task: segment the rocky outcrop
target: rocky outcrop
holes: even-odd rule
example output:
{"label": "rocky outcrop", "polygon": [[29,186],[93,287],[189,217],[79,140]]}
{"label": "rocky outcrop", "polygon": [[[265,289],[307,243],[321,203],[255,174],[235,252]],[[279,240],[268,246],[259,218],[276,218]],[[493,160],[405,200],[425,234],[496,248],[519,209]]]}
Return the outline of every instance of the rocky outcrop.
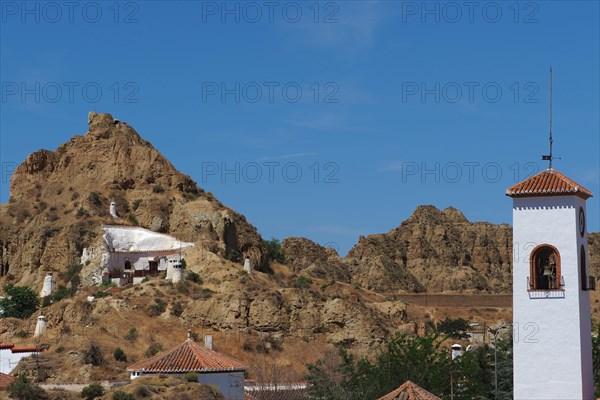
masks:
{"label": "rocky outcrop", "polygon": [[[289,288],[276,291],[266,291],[253,296],[246,292],[215,296],[207,301],[196,301],[189,305],[180,317],[191,326],[204,326],[219,330],[230,330],[244,332],[270,333],[285,336],[312,337],[316,334],[325,334],[329,342],[347,347],[356,346],[366,348],[373,348],[382,343],[382,338],[387,337],[390,328],[405,322],[406,314],[395,310],[391,312],[386,308],[381,312],[365,304],[338,297],[326,299],[311,291]],[[395,308],[402,307],[402,303],[397,303]]]}
{"label": "rocky outcrop", "polygon": [[[188,176],[181,173],[158,151],[129,125],[114,119],[110,114],[89,113],[88,130],[83,136],[74,136],[55,151],[40,150],[31,154],[15,171],[11,179],[9,203],[0,206],[0,278],[10,276],[12,280],[30,284],[38,284],[47,270],[58,272],[71,264],[79,262],[83,248],[93,245],[101,238],[100,224],[138,224],[149,229],[170,234],[185,241],[191,241],[224,257],[250,257],[255,268],[269,273],[270,268],[259,233],[243,216],[221,204],[210,193],[206,193]],[[114,220],[109,213],[109,205],[113,200],[116,204],[120,220]]]}
{"label": "rocky outcrop", "polygon": [[297,274],[301,274],[325,280],[332,280],[340,282],[351,282],[352,271],[344,264],[335,250],[331,248],[326,248],[306,238],[287,237],[282,243],[282,247],[285,252],[286,264]]}
{"label": "rocky outcrop", "polygon": [[[419,206],[411,216],[398,227],[384,234],[375,234],[360,238],[359,243],[352,248],[344,260],[353,266],[355,279],[379,291],[391,291],[395,289],[413,291],[423,290],[418,286],[430,292],[509,292],[511,287],[512,259],[512,231],[510,226],[480,222],[470,223],[461,212],[451,207],[442,211],[432,206]],[[419,286],[411,285],[411,276],[415,278]],[[395,270],[397,275],[396,280],[390,277]]]}

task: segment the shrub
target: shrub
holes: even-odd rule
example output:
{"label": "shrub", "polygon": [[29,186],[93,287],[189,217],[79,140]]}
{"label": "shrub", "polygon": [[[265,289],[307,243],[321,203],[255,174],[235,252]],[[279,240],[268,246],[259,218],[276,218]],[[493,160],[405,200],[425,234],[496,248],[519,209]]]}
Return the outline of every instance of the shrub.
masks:
{"label": "shrub", "polygon": [[152,317],[160,315],[166,311],[166,303],[161,299],[157,297],[157,298],[154,299],[154,303],[149,306],[147,311],[148,315]]}
{"label": "shrub", "polygon": [[101,204],[101,199],[100,194],[94,191],[88,194],[88,201],[92,204],[96,206],[102,205]]}
{"label": "shrub", "polygon": [[178,302],[174,302],[171,308],[170,314],[177,317],[181,316],[184,310],[183,305],[180,303],[182,302],[176,301]]}
{"label": "shrub", "polygon": [[191,271],[188,271],[186,275],[186,279],[190,281],[201,285],[203,284],[203,280],[199,274]]}
{"label": "shrub", "polygon": [[135,225],[139,225],[139,223],[136,216],[133,214],[129,214],[128,216],[128,220],[133,224]]}
{"label": "shrub", "polygon": [[198,374],[194,372],[189,372],[185,374],[185,378],[187,382],[193,383],[198,382]]}
{"label": "shrub", "polygon": [[31,212],[27,209],[23,209],[21,212],[21,217],[24,219],[30,218],[31,216]]}
{"label": "shrub", "polygon": [[129,341],[132,342],[138,339],[138,333],[137,328],[133,327],[131,328],[130,328],[128,332],[125,336],[124,338]]}
{"label": "shrub", "polygon": [[153,193],[162,193],[164,192],[164,188],[159,184],[155,184],[152,189]]}
{"label": "shrub", "polygon": [[83,356],[84,361],[86,364],[90,364],[94,366],[101,366],[104,362],[102,352],[99,346],[93,343],[91,343],[88,348],[84,351]]}
{"label": "shrub", "polygon": [[294,283],[294,287],[296,288],[303,289],[310,288],[310,287],[312,283],[312,279],[308,277],[304,276],[301,276],[297,277]]}
{"label": "shrub", "polygon": [[113,355],[116,361],[122,361],[126,362],[127,360],[127,358],[125,352],[119,347],[114,351]]}
{"label": "shrub", "polygon": [[30,400],[34,399],[39,400],[46,398],[45,392],[40,386],[33,383],[29,381],[25,375],[20,375],[8,386],[7,390],[10,398],[17,400]]}
{"label": "shrub", "polygon": [[15,286],[12,284],[8,284],[3,287],[5,297],[0,300],[0,308],[3,310],[2,317],[10,317],[24,319],[28,318],[38,309],[40,302],[38,294],[29,287],[27,286]]}
{"label": "shrub", "polygon": [[75,294],[81,282],[79,275],[80,271],[82,270],[83,266],[82,264],[70,264],[65,272],[59,274],[60,278],[69,283],[70,287],[70,295]]}
{"label": "shrub", "polygon": [[141,385],[137,387],[134,392],[136,398],[146,398],[151,396],[153,394],[152,393],[146,385]]}
{"label": "shrub", "polygon": [[225,255],[225,259],[226,259],[233,262],[240,262],[241,260],[241,253],[238,251],[234,249],[231,249],[227,251]]}
{"label": "shrub", "polygon": [[129,393],[119,390],[118,390],[113,394],[112,399],[113,400],[135,400],[133,395]]}
{"label": "shrub", "polygon": [[247,338],[246,338],[243,343],[242,346],[243,350],[246,351],[252,351],[254,347],[253,346],[252,342]]}
{"label": "shrub", "polygon": [[45,307],[49,306],[49,305],[60,301],[71,296],[71,291],[64,286],[63,285],[59,285],[50,296],[47,296],[43,298],[42,305]]}
{"label": "shrub", "polygon": [[273,238],[268,241],[263,239],[263,245],[266,249],[267,255],[270,260],[279,262],[280,263],[285,263],[285,252],[278,239]]}
{"label": "shrub", "polygon": [[104,393],[104,389],[101,385],[97,384],[90,384],[82,389],[81,394],[81,396],[88,400],[92,400],[103,395]]}
{"label": "shrub", "polygon": [[133,201],[132,206],[133,211],[136,211],[141,203],[142,203],[142,201],[141,199],[137,199]]}
{"label": "shrub", "polygon": [[76,214],[76,217],[80,217],[89,216],[89,213],[83,207],[79,207]]}
{"label": "shrub", "polygon": [[148,348],[144,354],[146,357],[150,357],[154,355],[163,350],[163,348],[162,344],[158,343],[154,343]]}

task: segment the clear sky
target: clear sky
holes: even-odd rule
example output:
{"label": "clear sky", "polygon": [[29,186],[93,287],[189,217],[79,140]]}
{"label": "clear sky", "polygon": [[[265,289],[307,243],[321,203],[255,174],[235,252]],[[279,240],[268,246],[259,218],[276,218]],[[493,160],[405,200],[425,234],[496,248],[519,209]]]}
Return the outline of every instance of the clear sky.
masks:
{"label": "clear sky", "polygon": [[88,111],[107,112],[134,127],[181,170],[224,203],[247,216],[265,238],[302,236],[339,249],[343,255],[362,235],[385,232],[399,225],[420,204],[457,207],[472,221],[511,223],[511,200],[504,195],[506,188],[548,166],[539,157],[548,151],[549,65],[554,68],[554,131],[555,167],[597,194],[588,201],[589,231],[600,231],[600,100],[600,11],[597,1],[472,2],[352,1],[322,2],[78,1],[70,2],[0,1],[0,56],[0,159],[2,166],[0,201],[7,202],[10,173],[30,153],[41,148],[53,150],[74,135],[86,132]]}

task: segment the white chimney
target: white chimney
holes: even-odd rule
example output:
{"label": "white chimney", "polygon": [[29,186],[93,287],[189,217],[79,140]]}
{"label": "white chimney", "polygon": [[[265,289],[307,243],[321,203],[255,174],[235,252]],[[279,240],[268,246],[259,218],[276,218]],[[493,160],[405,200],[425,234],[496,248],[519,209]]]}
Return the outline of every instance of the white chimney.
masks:
{"label": "white chimney", "polygon": [[455,344],[451,346],[451,359],[453,360],[457,358],[458,357],[462,356],[463,353],[462,346],[458,344]]}
{"label": "white chimney", "polygon": [[251,266],[251,262],[249,257],[246,257],[244,263],[244,270],[249,274],[251,274],[252,267]]}
{"label": "white chimney", "polygon": [[51,272],[47,272],[45,277],[44,279],[42,291],[41,290],[40,297],[43,297],[41,298],[51,295],[52,292],[54,287],[54,283],[53,276]]}
{"label": "white chimney", "polygon": [[204,343],[206,348],[212,350],[213,348],[213,336],[211,335],[205,335],[204,338]]}
{"label": "white chimney", "polygon": [[174,266],[173,264],[172,277],[172,283],[177,283],[183,281],[183,270],[181,266],[181,264],[175,264]]}
{"label": "white chimney", "polygon": [[34,337],[38,337],[43,335],[44,334],[45,334],[47,328],[47,324],[44,316],[40,315],[37,319],[36,328],[35,327]]}

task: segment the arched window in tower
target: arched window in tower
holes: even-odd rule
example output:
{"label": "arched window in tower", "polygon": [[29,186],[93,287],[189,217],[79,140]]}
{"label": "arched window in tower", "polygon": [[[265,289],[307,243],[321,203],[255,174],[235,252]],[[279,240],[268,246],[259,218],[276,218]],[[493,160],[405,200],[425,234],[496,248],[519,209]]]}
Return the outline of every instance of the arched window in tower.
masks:
{"label": "arched window in tower", "polygon": [[131,261],[128,259],[126,259],[124,263],[124,269],[127,270],[131,270]]}
{"label": "arched window in tower", "polygon": [[581,290],[589,290],[588,285],[587,273],[586,264],[586,256],[585,249],[583,245],[581,245],[580,252],[580,274],[581,286]]}
{"label": "arched window in tower", "polygon": [[536,247],[531,253],[530,266],[530,277],[529,282],[530,290],[538,290],[561,289],[561,284],[560,257],[558,250],[553,246],[547,244],[543,244]]}

